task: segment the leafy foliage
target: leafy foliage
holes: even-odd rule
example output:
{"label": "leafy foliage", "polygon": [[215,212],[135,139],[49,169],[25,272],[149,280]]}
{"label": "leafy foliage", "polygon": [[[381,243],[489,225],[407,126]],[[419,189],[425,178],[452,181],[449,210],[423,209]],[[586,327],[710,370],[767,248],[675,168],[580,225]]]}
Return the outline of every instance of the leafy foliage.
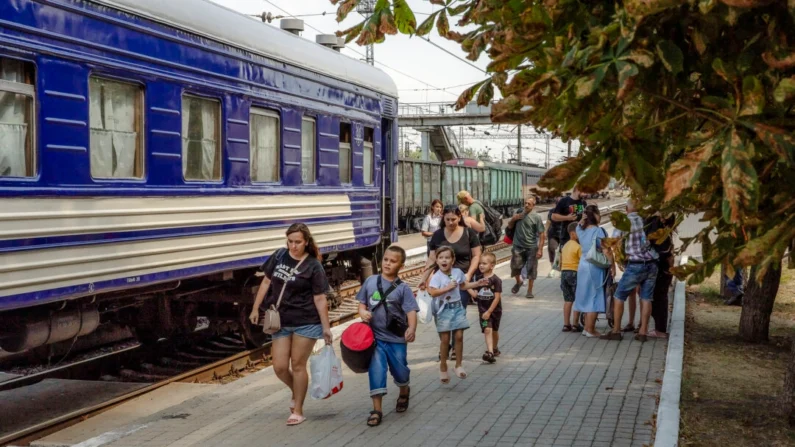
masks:
{"label": "leafy foliage", "polygon": [[[640,202],[663,212],[689,213],[703,211],[706,228],[692,239],[704,247],[704,262],[685,265],[676,271],[698,282],[723,262],[731,268],[759,264],[758,279],[771,267],[778,268],[786,247],[795,233],[795,0],[626,0],[615,2],[585,2],[569,0],[432,0],[437,10],[414,31],[398,31],[427,35],[435,25],[439,35],[458,42],[471,61],[485,55],[490,59],[488,77],[465,91],[457,103],[458,108],[473,100],[485,105],[498,88],[502,98],[492,108],[493,122],[527,123],[567,140],[576,138],[587,146],[578,157],[550,170],[539,185],[554,195],[577,184],[586,189],[599,187],[610,175],[629,185]],[[394,16],[399,24],[406,13],[403,1],[379,0],[376,14],[365,23],[340,33],[363,44],[378,41],[395,29],[376,25],[383,23],[378,15]]]}

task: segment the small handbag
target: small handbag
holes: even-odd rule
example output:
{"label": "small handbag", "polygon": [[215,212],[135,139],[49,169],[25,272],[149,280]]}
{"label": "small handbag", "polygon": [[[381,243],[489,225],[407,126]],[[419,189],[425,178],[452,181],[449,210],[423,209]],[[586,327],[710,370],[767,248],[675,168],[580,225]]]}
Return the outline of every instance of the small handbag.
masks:
{"label": "small handbag", "polygon": [[591,247],[586,255],[586,261],[601,269],[607,269],[611,265],[605,254],[604,254],[598,239],[595,239]]}
{"label": "small handbag", "polygon": [[[271,305],[264,313],[262,318],[263,326],[263,332],[266,334],[273,335],[281,329],[280,316],[278,309],[285,291],[289,279],[285,281],[277,301],[275,305]],[[290,277],[291,277],[295,274],[302,263],[309,255],[305,254],[295,267],[291,270]]]}

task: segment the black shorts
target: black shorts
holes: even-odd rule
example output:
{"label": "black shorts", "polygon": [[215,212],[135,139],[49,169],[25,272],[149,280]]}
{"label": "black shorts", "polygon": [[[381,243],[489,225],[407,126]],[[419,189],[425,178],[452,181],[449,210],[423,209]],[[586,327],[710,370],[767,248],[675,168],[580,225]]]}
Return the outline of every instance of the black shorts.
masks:
{"label": "black shorts", "polygon": [[484,320],[483,317],[484,313],[488,311],[492,304],[492,300],[486,300],[478,299],[478,308],[480,327],[482,332],[485,332],[485,328],[491,328],[495,331],[499,330],[502,313],[502,308],[501,303],[496,307],[488,320]]}
{"label": "black shorts", "polygon": [[563,293],[563,297],[565,302],[575,302],[577,279],[577,271],[565,270],[561,272],[561,289]]}

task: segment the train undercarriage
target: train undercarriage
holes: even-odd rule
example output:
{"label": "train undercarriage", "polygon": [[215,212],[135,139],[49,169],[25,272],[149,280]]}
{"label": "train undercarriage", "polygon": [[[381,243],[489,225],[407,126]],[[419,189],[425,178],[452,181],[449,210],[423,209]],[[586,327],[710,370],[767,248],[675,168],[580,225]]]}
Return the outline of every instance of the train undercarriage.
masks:
{"label": "train undercarriage", "polygon": [[[94,295],[57,303],[0,313],[0,349],[6,353],[21,353],[45,360],[65,355],[74,350],[83,350],[135,336],[141,343],[153,343],[163,338],[186,336],[198,331],[221,334],[226,333],[239,334],[250,347],[262,346],[268,339],[259,326],[250,324],[249,317],[262,276],[258,268],[222,272],[211,275]],[[346,282],[363,280],[374,272],[373,262],[382,251],[377,246],[360,250],[326,255],[323,262],[329,282],[328,303],[330,310],[341,304],[339,291]]]}

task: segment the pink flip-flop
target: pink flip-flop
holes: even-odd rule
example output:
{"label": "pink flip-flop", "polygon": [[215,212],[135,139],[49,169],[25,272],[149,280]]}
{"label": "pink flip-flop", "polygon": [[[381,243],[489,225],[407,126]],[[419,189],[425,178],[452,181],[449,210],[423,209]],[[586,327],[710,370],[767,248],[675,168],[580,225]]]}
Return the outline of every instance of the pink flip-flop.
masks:
{"label": "pink flip-flop", "polygon": [[306,419],[304,416],[295,414],[291,414],[291,415],[288,419],[286,425],[289,426],[293,426],[298,425],[305,421]]}
{"label": "pink flip-flop", "polygon": [[457,367],[453,369],[455,373],[460,379],[465,379],[467,378],[467,374],[463,367]]}
{"label": "pink flip-flop", "polygon": [[440,371],[440,380],[442,384],[446,384],[449,383],[450,380],[448,371]]}

